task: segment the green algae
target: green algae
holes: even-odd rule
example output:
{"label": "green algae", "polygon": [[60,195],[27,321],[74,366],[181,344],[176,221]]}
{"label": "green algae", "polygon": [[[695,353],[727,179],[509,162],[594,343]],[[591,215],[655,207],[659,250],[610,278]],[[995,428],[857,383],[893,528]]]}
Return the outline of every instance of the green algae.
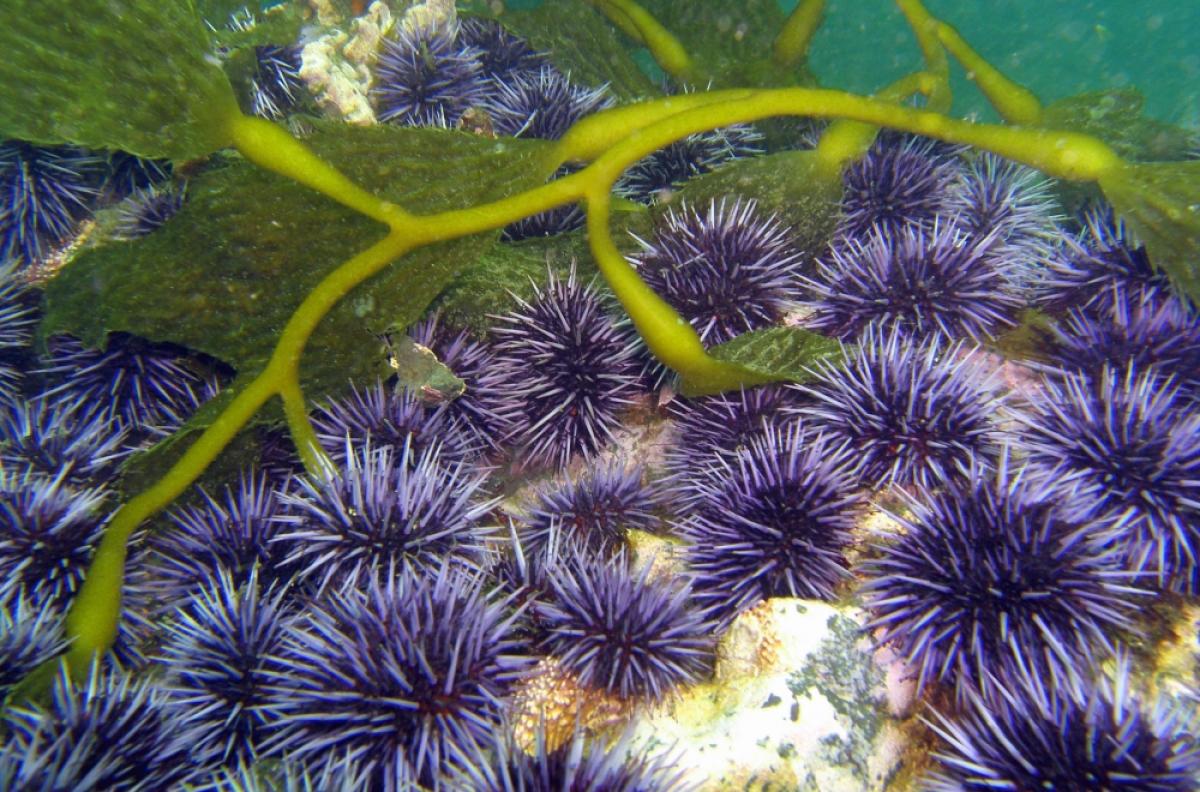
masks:
{"label": "green algae", "polygon": [[71,143],[98,149],[119,149],[142,156],[184,160],[208,154],[230,143],[224,124],[234,101],[225,72],[209,58],[210,40],[199,15],[188,0],[6,0],[0,31],[0,135],[38,143]]}
{"label": "green algae", "polygon": [[[710,355],[719,360],[736,364],[765,381],[805,382],[813,377],[812,367],[819,361],[840,354],[840,346],[837,341],[801,328],[784,326],[764,329],[742,334],[731,340],[709,350]],[[692,388],[685,382],[681,392],[685,395],[691,395]]]}
{"label": "green algae", "polygon": [[1132,161],[1155,161],[1184,159],[1192,143],[1191,135],[1188,131],[1143,115],[1144,97],[1135,88],[1120,89],[1087,93],[1065,98],[1049,105],[1043,110],[1041,124],[1047,128],[1062,129],[1093,135],[1108,143],[1122,158]]}

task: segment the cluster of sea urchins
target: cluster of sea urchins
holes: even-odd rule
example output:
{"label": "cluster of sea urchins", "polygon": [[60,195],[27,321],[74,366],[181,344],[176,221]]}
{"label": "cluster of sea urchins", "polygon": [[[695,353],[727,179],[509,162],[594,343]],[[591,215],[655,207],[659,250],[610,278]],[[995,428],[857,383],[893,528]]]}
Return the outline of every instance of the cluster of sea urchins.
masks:
{"label": "cluster of sea urchins", "polygon": [[[4,712],[0,787],[16,789],[236,788],[405,789],[690,788],[692,779],[658,758],[569,729],[565,741],[538,725],[533,745],[517,744],[507,702],[548,659],[580,692],[655,704],[711,674],[722,629],[765,598],[863,599],[872,636],[896,650],[923,691],[946,706],[929,717],[940,740],[935,788],[1195,789],[1200,757],[1195,728],[1165,701],[1136,704],[1122,643],[1144,629],[1138,607],[1162,592],[1195,598],[1200,587],[1200,318],[1112,214],[1095,207],[1070,228],[1038,175],[992,156],[887,132],[845,174],[840,219],[826,250],[803,250],[785,215],[741,196],[671,203],[688,180],[768,147],[754,128],[735,126],[690,136],[635,163],[616,184],[619,195],[657,206],[630,264],[713,347],[748,332],[795,323],[843,342],[841,353],[812,365],[810,381],[698,398],[673,397],[599,281],[574,268],[549,269],[479,336],[432,316],[408,332],[465,383],[459,395],[360,382],[314,409],[315,438],[337,469],[329,476],[306,475],[289,447],[270,448],[235,480],[178,504],[132,555],[118,650],[79,680],[60,678],[49,701]],[[181,348],[114,333],[99,350],[62,335],[34,347],[38,296],[22,272],[51,258],[96,208],[119,201],[115,237],[152,235],[179,210],[186,192],[162,163],[8,140],[0,147],[0,483],[0,696],[65,647],[63,616],[101,536],[124,462],[181,426],[226,383],[228,369]],[[613,104],[604,86],[584,87],[494,20],[464,19],[454,24],[399,27],[376,61],[371,96],[380,122],[556,140],[579,118]],[[246,103],[256,114],[280,120],[304,102],[297,48],[260,45]],[[1006,364],[978,346],[1016,326],[1029,303],[1049,316],[1038,368]],[[578,207],[564,207],[507,227],[507,242],[564,233],[583,223]],[[661,459],[625,459],[639,434],[632,412],[672,438]],[[638,556],[638,533],[660,533],[683,546],[674,565]],[[899,530],[861,541],[861,520],[877,500],[893,511]]]}

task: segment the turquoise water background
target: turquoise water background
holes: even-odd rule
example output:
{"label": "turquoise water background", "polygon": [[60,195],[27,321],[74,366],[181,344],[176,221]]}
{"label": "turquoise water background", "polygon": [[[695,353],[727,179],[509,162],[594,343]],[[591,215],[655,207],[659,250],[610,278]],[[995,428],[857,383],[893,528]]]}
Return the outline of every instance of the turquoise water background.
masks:
{"label": "turquoise water background", "polygon": [[[925,0],[931,12],[957,27],[973,46],[1014,79],[1030,87],[1045,101],[1088,91],[1134,86],[1146,95],[1148,114],[1169,122],[1200,129],[1200,0]],[[823,85],[866,93],[920,66],[920,56],[899,12],[890,0],[829,0],[824,26],[812,44],[811,63]],[[956,113],[984,112],[986,106],[955,65]]]}

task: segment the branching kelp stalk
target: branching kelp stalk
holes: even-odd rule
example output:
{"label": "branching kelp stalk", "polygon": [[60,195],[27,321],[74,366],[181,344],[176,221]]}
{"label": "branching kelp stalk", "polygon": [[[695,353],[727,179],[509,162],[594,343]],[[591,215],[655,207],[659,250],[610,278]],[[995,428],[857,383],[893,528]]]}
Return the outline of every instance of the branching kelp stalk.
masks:
{"label": "branching kelp stalk", "polygon": [[[693,93],[635,103],[594,114],[576,123],[540,163],[546,176],[566,162],[590,164],[573,174],[492,203],[423,216],[381,199],[351,181],[276,124],[241,114],[226,83],[216,79],[207,64],[188,63],[186,69],[205,74],[207,92],[185,108],[186,143],[154,145],[157,124],[111,139],[85,138],[72,123],[54,123],[54,96],[38,94],[36,111],[0,116],[4,133],[39,141],[108,146],[125,139],[137,154],[194,157],[231,145],[253,163],[294,180],[388,227],[388,235],[330,272],[303,300],[283,329],[267,364],[157,482],[119,508],[112,518],[67,620],[69,666],[85,671],[94,654],[108,650],[116,634],[128,541],[136,528],[183,493],[272,397],[280,397],[292,436],[308,471],[328,476],[333,466],[317,443],[300,382],[300,360],[317,324],[353,289],[412,250],[504,226],[531,215],[576,201],[586,206],[588,242],[595,261],[648,347],[659,360],[680,374],[686,392],[709,393],[781,378],[716,357],[705,350],[696,331],[644,282],[618,250],[609,227],[613,184],[626,168],[660,148],[698,132],[784,115],[837,119],[827,145],[811,156],[812,168],[793,177],[816,180],[837,191],[840,167],[862,153],[879,126],[988,150],[1063,179],[1098,183],[1149,244],[1159,263],[1194,295],[1199,284],[1181,257],[1195,255],[1198,214],[1193,177],[1173,166],[1128,164],[1101,140],[1082,134],[1029,127],[975,124],[946,117],[949,101],[947,49],[974,70],[985,93],[1007,119],[1029,123],[1041,115],[1036,99],[989,67],[952,30],[931,17],[915,0],[896,0],[916,32],[926,59],[926,71],[909,77],[876,98],[811,88],[738,89]],[[648,47],[667,73],[691,82],[701,67],[661,24],[631,0],[598,0],[595,4],[629,35]],[[79,29],[104,29],[113,11],[97,0],[73,3],[68,12],[51,3],[24,0],[8,13],[36,20],[18,33],[31,38],[60,11],[80,19]],[[802,1],[776,47],[776,59],[792,63],[802,58],[823,4]],[[0,68],[0,82],[37,79],[32,68],[56,68],[18,51],[16,70]],[[178,26],[188,21],[189,3],[166,3],[162,17]],[[900,106],[898,100],[922,92],[937,112]],[[0,106],[35,102],[11,89],[0,89]],[[123,112],[123,103],[114,100],[112,113]]]}

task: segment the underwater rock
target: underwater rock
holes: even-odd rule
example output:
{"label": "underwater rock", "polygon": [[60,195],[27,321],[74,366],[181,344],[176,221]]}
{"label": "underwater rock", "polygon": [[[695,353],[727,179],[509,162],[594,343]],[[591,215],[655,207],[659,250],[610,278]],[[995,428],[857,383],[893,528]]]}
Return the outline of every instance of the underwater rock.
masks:
{"label": "underwater rock", "polygon": [[811,789],[826,792],[885,789],[899,767],[906,746],[896,713],[908,712],[911,694],[886,665],[891,655],[875,652],[862,629],[866,616],[856,607],[789,598],[773,598],[738,616],[720,643],[714,684],[696,687],[636,724],[634,740],[658,748],[671,745],[680,756],[679,765],[690,768],[691,778],[710,790],[759,789]]}
{"label": "underwater rock", "polygon": [[377,118],[367,96],[372,77],[367,65],[374,57],[380,41],[394,23],[390,8],[381,0],[377,0],[367,9],[366,13],[352,22],[350,33],[335,28],[306,44],[303,49],[300,76],[323,110],[352,124],[361,125],[374,125]]}

